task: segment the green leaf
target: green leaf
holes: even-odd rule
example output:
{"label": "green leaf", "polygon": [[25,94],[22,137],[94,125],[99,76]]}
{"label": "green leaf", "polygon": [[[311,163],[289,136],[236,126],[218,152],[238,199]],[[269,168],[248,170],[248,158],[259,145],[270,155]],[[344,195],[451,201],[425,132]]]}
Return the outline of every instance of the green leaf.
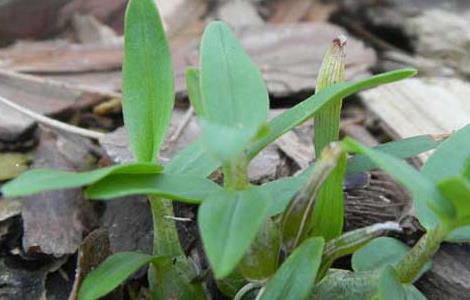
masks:
{"label": "green leaf", "polygon": [[[437,147],[442,142],[435,140],[431,135],[424,135],[388,142],[374,147],[376,150],[390,154],[397,158],[404,159],[415,156],[418,154],[431,150]],[[377,165],[365,155],[357,155],[349,159],[347,169],[347,174],[350,174],[374,169]]]}
{"label": "green leaf", "polygon": [[246,129],[257,131],[259,126],[267,119],[269,107],[269,99],[266,87],[261,74],[244,50],[237,39],[225,23],[218,21],[209,24],[204,32],[201,45],[201,69],[200,82],[204,109],[207,120],[214,123],[241,130]]}
{"label": "green leaf", "polygon": [[263,138],[252,143],[247,151],[249,159],[253,158],[263,149],[285,133],[289,131],[309,119],[315,116],[315,114],[329,103],[332,103],[360,91],[383,84],[389,83],[410,77],[416,75],[416,70],[412,69],[402,69],[373,76],[363,80],[355,82],[345,82],[333,85],[310,97],[273,119],[269,124],[271,131]]}
{"label": "green leaf", "polygon": [[125,53],[123,67],[123,111],[125,123],[136,159],[143,162],[151,162],[155,161],[169,124],[174,102],[174,79],[170,48],[155,1],[151,0],[130,0],[127,7],[125,22]]}
{"label": "green leaf", "polygon": [[[334,171],[338,165],[339,161],[344,159],[343,166],[345,163],[345,156],[340,147],[336,144],[331,147],[326,149],[318,161],[315,165],[313,172],[303,188],[295,195],[289,203],[288,207],[282,216],[281,223],[281,228],[283,248],[287,254],[291,252],[305,239],[311,234],[312,213],[317,209],[317,203],[315,202],[318,198],[318,194],[324,183]],[[322,211],[332,219],[336,221],[334,214],[338,211]],[[328,221],[325,220],[323,224],[318,222],[319,226],[325,225]],[[340,188],[342,191],[342,182],[340,182]]]}
{"label": "green leaf", "polygon": [[407,300],[406,291],[400,282],[398,276],[396,272],[392,266],[388,265],[382,271],[379,278],[378,287],[378,300]]}
{"label": "green leaf", "polygon": [[213,156],[208,154],[200,138],[194,142],[178,153],[169,163],[165,168],[165,173],[178,174],[190,176],[201,177],[207,177],[221,165]]}
{"label": "green leaf", "polygon": [[440,144],[426,162],[422,169],[422,174],[436,184],[443,179],[462,175],[467,162],[470,157],[470,149],[469,145],[470,137],[470,124],[469,124],[453,134],[445,141]]}
{"label": "green leaf", "polygon": [[462,177],[451,177],[453,178],[448,178],[441,181],[438,184],[439,189],[446,198],[452,203],[457,214],[456,217],[457,226],[470,225],[470,180],[465,179]]}
{"label": "green leaf", "polygon": [[109,257],[99,266],[87,275],[80,288],[78,296],[78,300],[88,300],[99,299],[112,291],[131,275],[154,259],[152,256],[145,254],[133,252],[120,252]]}
{"label": "green leaf", "polygon": [[410,247],[396,239],[388,237],[380,237],[373,240],[353,254],[351,263],[352,267],[355,272],[381,270],[388,265],[392,265],[399,262],[405,255],[409,251]]}
{"label": "green leaf", "polygon": [[330,269],[324,278],[316,285],[311,299],[323,299],[346,300],[355,300],[376,299],[377,289],[377,277],[375,273],[369,272],[351,272],[347,270]]}
{"label": "green leaf", "polygon": [[242,258],[254,239],[267,213],[270,203],[270,197],[259,188],[251,187],[243,191],[230,191],[224,190],[213,194],[205,200],[199,208],[198,219],[201,235],[208,259],[211,265],[217,279],[223,278],[231,273]]}
{"label": "green leaf", "polygon": [[309,298],[310,293],[314,287],[316,275],[320,265],[322,257],[322,253],[324,245],[324,239],[316,237],[308,239],[303,242],[287,259],[281,266],[275,274],[268,282],[259,300],[300,300]]}
{"label": "green leaf", "polygon": [[[344,219],[344,199],[343,186],[346,167],[346,154],[342,153],[338,160],[337,165],[321,187],[317,199],[316,199],[310,226],[309,227],[312,236],[322,236],[327,241],[337,237],[342,234]],[[323,217],[328,215],[328,218]]]}
{"label": "green leaf", "polygon": [[8,197],[16,197],[29,195],[45,191],[62,189],[73,188],[89,185],[109,176],[116,174],[124,174],[128,175],[135,174],[153,174],[160,173],[163,169],[161,166],[150,163],[134,163],[130,164],[116,165],[91,171],[78,173],[59,170],[41,169],[36,169],[28,171],[22,174],[14,180],[6,184],[2,188],[2,193]]}
{"label": "green leaf", "polygon": [[469,181],[470,179],[470,157],[467,161],[466,166],[464,169],[463,176],[467,178]]}
{"label": "green leaf", "polygon": [[185,76],[189,99],[195,111],[198,116],[203,117],[204,115],[204,110],[202,97],[200,87],[200,71],[196,68],[190,67],[186,69]]}
{"label": "green leaf", "polygon": [[266,218],[257,234],[255,239],[243,258],[238,267],[239,272],[249,281],[260,281],[265,280],[275,273],[278,265],[278,259],[280,248],[280,232],[277,224],[273,222],[270,218]]}
{"label": "green leaf", "polygon": [[396,180],[406,187],[412,194],[414,199],[414,203],[417,209],[418,218],[422,225],[427,229],[433,228],[438,223],[434,213],[436,213],[442,221],[446,222],[454,218],[455,212],[452,206],[442,195],[434,184],[415,169],[406,163],[394,157],[376,150],[365,147],[349,138],[347,138],[343,141],[343,145],[347,151],[353,152],[365,155],[392,176]]}
{"label": "green leaf", "polygon": [[222,188],[215,183],[208,179],[192,176],[165,174],[165,173],[160,174],[121,174],[109,176],[87,188],[86,192],[86,196],[91,199],[107,200],[108,199],[130,195],[142,194],[159,196],[165,198],[196,204],[200,203],[211,194],[219,192]]}
{"label": "green leaf", "polygon": [[[344,83],[338,84],[310,97],[286,112],[277,117],[267,125],[272,129],[265,136],[250,145],[247,150],[250,159],[257,155],[256,154],[283,134],[289,131],[307,120],[326,104],[336,97],[345,97],[365,89],[373,87],[382,84],[397,81],[414,75],[416,71],[412,69],[403,69],[405,70],[394,71],[371,77],[367,79],[352,83]],[[207,176],[220,166],[220,163],[211,155],[206,150],[199,139],[176,155],[166,168],[166,172],[174,173],[179,172],[185,173],[189,172],[187,175]],[[416,142],[416,147],[409,146],[409,154],[404,153],[400,158],[405,158],[416,155],[433,148],[432,144],[420,143]],[[374,163],[371,167],[362,167],[359,162],[357,169],[375,167]],[[304,184],[301,181],[299,188]],[[288,204],[285,201],[284,208]],[[410,141],[415,141],[413,137]]]}
{"label": "green leaf", "polygon": [[201,300],[206,299],[201,283],[194,283],[190,282],[197,276],[194,263],[189,259],[183,256],[175,257],[170,257],[162,256],[153,260],[150,268],[149,269],[149,282],[155,285],[150,287],[151,297],[152,300],[165,300],[169,299],[188,300]]}

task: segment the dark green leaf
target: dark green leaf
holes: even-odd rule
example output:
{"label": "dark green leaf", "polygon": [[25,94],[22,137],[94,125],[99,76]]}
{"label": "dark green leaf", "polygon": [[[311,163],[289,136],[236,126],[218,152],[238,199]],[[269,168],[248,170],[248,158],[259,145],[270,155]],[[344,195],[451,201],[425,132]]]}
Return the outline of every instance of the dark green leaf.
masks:
{"label": "dark green leaf", "polygon": [[241,274],[236,270],[224,278],[223,278],[216,281],[217,287],[223,294],[231,298],[233,298],[241,288],[247,284],[247,282]]}
{"label": "dark green leaf", "polygon": [[150,268],[149,269],[149,282],[153,284],[150,288],[152,300],[165,300],[169,299],[186,300],[201,300],[206,299],[204,291],[201,283],[194,283],[190,282],[198,275],[194,267],[194,263],[189,259],[183,256],[178,257],[159,257],[153,260]]}
{"label": "dark green leaf", "polygon": [[365,147],[349,138],[347,138],[343,141],[343,145],[347,151],[363,154],[365,155],[407,188],[413,195],[415,205],[417,209],[419,220],[424,227],[428,229],[434,227],[437,223],[434,212],[439,216],[441,220],[446,222],[454,218],[455,212],[452,206],[442,195],[434,184],[415,169],[406,163],[394,157],[376,150]]}
{"label": "dark green leaf", "polygon": [[160,173],[163,168],[152,163],[136,163],[130,164],[116,165],[91,171],[78,173],[57,170],[41,169],[35,169],[22,174],[14,180],[6,184],[2,188],[2,193],[8,197],[13,197],[24,196],[49,190],[73,188],[89,185],[109,176],[116,174],[153,174]]}
{"label": "dark green leaf", "polygon": [[196,68],[191,67],[187,68],[185,73],[186,83],[189,99],[195,111],[198,116],[203,117],[204,115],[204,109],[203,105],[201,92],[200,87],[200,71]]}
{"label": "dark green leaf", "polygon": [[424,175],[436,184],[443,179],[451,177],[460,176],[463,174],[465,165],[470,157],[470,149],[469,145],[470,137],[470,124],[453,134],[445,141],[440,144],[426,162],[422,170],[422,174]]}
{"label": "dark green leaf", "polygon": [[201,235],[208,258],[217,279],[222,278],[230,274],[238,264],[253,241],[267,213],[270,203],[270,196],[258,188],[250,187],[246,190],[237,192],[224,190],[213,194],[203,202],[199,209],[198,218]]}
{"label": "dark green leaf", "polygon": [[210,122],[241,130],[247,128],[251,131],[257,131],[259,127],[267,118],[269,107],[269,99],[266,87],[261,74],[244,50],[237,39],[226,24],[217,20],[208,25],[203,36],[201,46],[201,71],[200,80],[202,97],[205,116]]}
{"label": "dark green leaf", "polygon": [[470,181],[462,177],[451,177],[453,178],[448,178],[441,181],[438,184],[439,189],[443,194],[453,205],[457,213],[456,218],[457,226],[470,225]]}
{"label": "dark green leaf", "polygon": [[314,286],[317,273],[321,262],[324,243],[323,238],[309,238],[303,242],[287,259],[281,266],[272,278],[268,282],[259,300],[300,300],[309,298],[310,293]]}
{"label": "dark green leaf", "polygon": [[268,145],[287,132],[314,116],[321,109],[326,105],[333,102],[346,97],[360,91],[380,85],[396,81],[416,75],[416,70],[412,69],[403,69],[370,77],[361,81],[350,83],[346,82],[337,84],[325,89],[303,101],[287,111],[276,117],[269,123],[271,130],[268,135],[252,144],[248,149],[248,158],[252,158]]}
{"label": "dark green leaf", "polygon": [[125,21],[125,54],[123,66],[123,111],[125,123],[135,156],[138,161],[149,162],[155,161],[169,124],[174,102],[174,77],[170,49],[158,10],[154,0],[131,0],[128,4]]}
{"label": "dark green leaf", "polygon": [[152,261],[153,257],[149,255],[135,252],[121,252],[113,255],[106,259],[104,262],[91,272],[87,276],[81,286],[78,296],[78,300],[88,300],[99,299],[115,289],[117,287],[125,280],[139,269]]}
{"label": "dark green leaf", "polygon": [[[290,253],[305,239],[309,236],[311,228],[312,218],[313,211],[317,209],[317,205],[316,201],[318,193],[321,189],[322,185],[332,173],[338,165],[338,161],[344,158],[345,164],[345,156],[338,144],[334,146],[325,150],[315,166],[313,172],[305,185],[292,199],[289,203],[288,207],[282,216],[281,223],[281,228],[283,248],[286,253]],[[325,215],[331,216],[327,219],[332,219],[336,221],[335,216],[332,215],[338,211],[325,212]],[[329,221],[325,220],[323,224],[318,223],[320,226],[325,224]],[[340,188],[342,193],[342,181],[340,181]]]}
{"label": "dark green leaf", "polygon": [[278,259],[280,248],[280,234],[278,226],[269,218],[265,219],[252,244],[249,248],[238,267],[239,272],[249,281],[260,281],[265,280],[275,273],[278,265]]}
{"label": "dark green leaf", "polygon": [[378,300],[407,300],[406,292],[399,280],[396,272],[392,266],[388,265],[382,271],[379,278],[378,287]]}
{"label": "dark green leaf", "polygon": [[146,175],[138,174],[132,175],[128,174],[122,175],[121,174],[109,176],[87,188],[86,193],[87,197],[91,199],[98,199],[103,200],[130,195],[141,194],[153,195],[175,200],[191,203],[199,203],[212,194],[219,192],[222,188],[208,179],[192,176],[165,174],[152,174]]}

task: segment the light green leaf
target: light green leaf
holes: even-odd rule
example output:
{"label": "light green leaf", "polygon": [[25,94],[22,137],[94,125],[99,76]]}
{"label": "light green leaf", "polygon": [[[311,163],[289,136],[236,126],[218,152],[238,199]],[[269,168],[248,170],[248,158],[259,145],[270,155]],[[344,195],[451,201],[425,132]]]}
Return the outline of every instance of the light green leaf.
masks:
{"label": "light green leaf", "polygon": [[398,276],[396,272],[392,266],[388,265],[382,271],[379,278],[378,287],[378,300],[407,300],[406,291],[400,282]]}
{"label": "light green leaf", "polygon": [[78,300],[88,300],[99,299],[112,291],[131,275],[144,266],[152,261],[153,257],[149,255],[135,252],[120,252],[109,257],[99,266],[87,275],[80,288],[78,296]]}
{"label": "light green leaf", "polygon": [[470,181],[462,177],[452,177],[443,180],[438,183],[439,189],[442,193],[453,205],[457,213],[456,218],[457,226],[470,225]]}
{"label": "light green leaf", "polygon": [[249,159],[253,158],[263,149],[285,133],[289,131],[314,116],[320,110],[328,104],[363,90],[383,84],[389,83],[410,77],[416,75],[416,70],[412,69],[402,69],[373,76],[363,80],[355,82],[345,82],[337,84],[325,89],[301,102],[275,118],[268,123],[271,130],[268,135],[261,139],[253,142],[250,146],[247,151]]}
{"label": "light green leaf", "polygon": [[123,174],[109,176],[87,188],[86,192],[86,196],[91,199],[107,200],[108,199],[130,195],[142,194],[159,196],[165,198],[196,204],[200,203],[211,194],[219,192],[222,188],[215,183],[208,179],[192,176],[165,174],[165,173],[160,174]]}
{"label": "light green leaf", "polygon": [[411,248],[397,239],[386,237],[380,237],[373,240],[353,254],[351,263],[352,267],[355,272],[381,270],[388,265],[392,265],[399,262],[409,250]]}
{"label": "light green leaf", "polygon": [[[250,145],[247,150],[250,159],[252,158],[263,149],[283,134],[294,128],[310,118],[327,103],[338,97],[345,97],[365,89],[370,88],[375,86],[400,80],[414,75],[416,71],[412,69],[405,69],[377,75],[354,83],[344,83],[338,84],[310,97],[276,118],[267,125],[272,129],[265,136]],[[220,162],[214,159],[213,155],[208,154],[201,141],[202,140],[198,140],[177,154],[172,160],[166,168],[166,172],[180,172],[193,174],[199,176],[207,176],[220,166]],[[422,143],[417,143],[415,147],[409,146],[409,152],[403,154],[400,158],[405,158],[416,155],[433,148],[431,141],[430,144]],[[359,162],[354,170],[373,168],[375,165],[364,167]],[[281,212],[288,203],[285,202]],[[302,181],[299,185],[299,188],[303,185]]]}
{"label": "light green leaf", "polygon": [[470,149],[469,145],[470,137],[470,124],[469,124],[453,134],[445,141],[440,144],[432,155],[426,162],[422,169],[422,174],[436,184],[443,179],[462,175],[467,162],[470,157]]}
{"label": "light green leaf", "polygon": [[[418,154],[431,150],[437,147],[442,142],[435,140],[431,135],[424,135],[388,142],[374,147],[376,150],[387,153],[397,158],[404,159],[415,156]],[[347,169],[347,174],[371,170],[375,168],[376,164],[365,155],[357,155],[349,159]]]}
{"label": "light green leaf", "polygon": [[223,278],[231,273],[242,258],[254,239],[267,213],[270,203],[270,196],[258,188],[250,187],[243,191],[228,191],[224,190],[213,194],[205,200],[199,208],[198,219],[201,235],[208,259],[211,265],[217,279]]}
{"label": "light green leaf", "polygon": [[446,222],[454,218],[455,212],[452,206],[442,195],[434,184],[415,169],[406,163],[394,157],[376,150],[367,148],[347,137],[343,142],[343,145],[347,151],[353,152],[365,155],[392,176],[396,180],[406,187],[413,194],[414,203],[417,208],[418,218],[422,225],[428,229],[434,227],[437,223],[434,212],[439,216],[440,220]]}
{"label": "light green leaf", "polygon": [[201,283],[192,283],[191,281],[198,275],[193,262],[189,259],[183,256],[175,257],[167,257],[163,256],[153,260],[149,270],[149,282],[155,285],[150,287],[151,297],[152,300],[165,300],[169,299],[186,300],[202,300],[206,299]]}
{"label": "light green leaf", "polygon": [[324,245],[324,239],[316,237],[305,240],[284,262],[272,278],[268,282],[259,300],[300,300],[309,298],[310,293],[314,287],[316,275],[320,265],[322,257],[322,253]]}
{"label": "light green leaf", "polygon": [[165,168],[165,173],[180,174],[189,176],[202,177],[207,177],[221,165],[212,155],[209,155],[200,138],[194,142],[178,153],[169,163]]}
{"label": "light green leaf", "polygon": [[158,10],[154,0],[129,0],[125,20],[125,53],[123,67],[123,110],[125,123],[135,156],[138,161],[149,162],[155,161],[169,124],[174,102],[174,77],[170,49]]}
{"label": "light green leaf", "polygon": [[220,21],[216,21],[209,24],[204,32],[201,45],[201,70],[200,81],[203,104],[205,115],[208,121],[221,125],[242,130],[246,128],[257,131],[259,126],[267,119],[269,107],[269,99],[266,87],[260,72],[251,60],[227,25]]}
{"label": "light green leaf", "polygon": [[369,272],[353,272],[346,270],[330,269],[324,278],[316,285],[311,299],[323,299],[346,300],[355,300],[376,299],[377,289],[377,277],[375,273]]}
{"label": "light green leaf", "polygon": [[196,68],[190,67],[187,68],[185,73],[186,83],[189,99],[196,113],[200,117],[204,117],[204,110],[202,97],[200,87],[200,71]]}
{"label": "light green leaf", "polygon": [[2,188],[2,193],[8,197],[16,197],[29,195],[45,191],[62,189],[73,188],[89,185],[109,176],[116,174],[153,174],[160,173],[163,169],[161,166],[150,163],[133,163],[131,164],[116,165],[91,171],[78,173],[59,170],[41,169],[36,169],[28,171],[22,174],[14,180],[6,184]]}

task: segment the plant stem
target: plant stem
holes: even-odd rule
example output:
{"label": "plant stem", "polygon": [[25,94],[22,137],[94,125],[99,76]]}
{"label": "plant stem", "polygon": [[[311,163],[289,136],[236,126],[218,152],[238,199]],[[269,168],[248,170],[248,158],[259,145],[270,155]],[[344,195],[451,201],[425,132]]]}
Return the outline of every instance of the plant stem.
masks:
{"label": "plant stem", "polygon": [[233,162],[226,163],[223,167],[224,175],[224,184],[226,188],[234,190],[242,190],[246,188],[249,184],[248,173],[248,163],[245,156],[243,156]]}
{"label": "plant stem", "polygon": [[175,222],[172,218],[174,214],[172,202],[169,200],[154,196],[149,196],[149,202],[150,202],[153,220],[154,235],[153,244],[153,255],[158,256],[167,256],[172,257],[183,256],[184,252],[181,246]]}
{"label": "plant stem", "polygon": [[409,284],[413,282],[423,267],[432,257],[437,251],[441,243],[445,238],[449,231],[445,226],[438,225],[438,226],[428,231],[416,244],[395,266],[399,278],[402,283]]}

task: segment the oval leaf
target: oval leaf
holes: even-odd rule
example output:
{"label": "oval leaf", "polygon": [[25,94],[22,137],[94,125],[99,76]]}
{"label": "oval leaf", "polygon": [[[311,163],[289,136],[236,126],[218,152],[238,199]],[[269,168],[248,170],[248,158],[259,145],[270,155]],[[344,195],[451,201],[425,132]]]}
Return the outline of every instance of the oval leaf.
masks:
{"label": "oval leaf", "polygon": [[242,258],[254,239],[267,213],[270,203],[270,196],[257,187],[250,187],[243,191],[228,191],[224,190],[212,195],[203,202],[199,209],[198,219],[201,235],[208,259],[218,280],[230,274]]}
{"label": "oval leaf", "polygon": [[163,169],[161,166],[150,163],[136,163],[130,164],[116,165],[91,171],[77,173],[58,170],[40,169],[31,170],[22,174],[14,180],[6,184],[2,188],[2,192],[5,196],[12,197],[24,196],[50,190],[73,188],[89,185],[114,174],[151,174],[160,173]]}
{"label": "oval leaf", "polygon": [[121,252],[113,255],[108,258],[99,266],[87,275],[80,288],[78,296],[78,300],[90,300],[97,299],[111,292],[130,276],[145,265],[152,261],[153,257],[149,255],[135,252]]}
{"label": "oval leaf", "polygon": [[323,238],[311,238],[304,241],[286,260],[267,284],[259,300],[300,300],[309,298],[310,293],[314,286],[317,273],[321,262],[324,243]]}
{"label": "oval leaf", "polygon": [[123,68],[123,110],[125,123],[135,156],[138,161],[149,162],[155,161],[165,134],[168,127],[174,103],[174,77],[170,49],[158,10],[153,0],[130,0],[127,8],[125,22],[125,54]]}

